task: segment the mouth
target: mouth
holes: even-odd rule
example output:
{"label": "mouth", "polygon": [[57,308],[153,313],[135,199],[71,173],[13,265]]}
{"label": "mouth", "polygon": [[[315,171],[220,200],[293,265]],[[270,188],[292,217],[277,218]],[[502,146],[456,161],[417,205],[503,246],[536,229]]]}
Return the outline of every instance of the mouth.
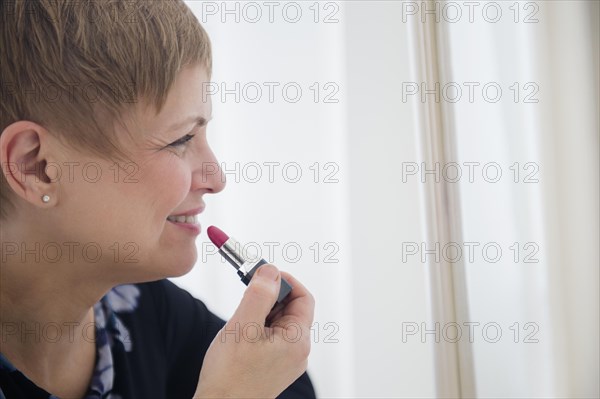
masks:
{"label": "mouth", "polygon": [[200,213],[204,212],[204,206],[194,209],[181,213],[173,215],[169,215],[166,220],[174,223],[198,225],[199,223],[198,218]]}
{"label": "mouth", "polygon": [[199,224],[198,223],[198,215],[186,216],[181,216],[171,216],[167,217],[167,220],[176,223]]}

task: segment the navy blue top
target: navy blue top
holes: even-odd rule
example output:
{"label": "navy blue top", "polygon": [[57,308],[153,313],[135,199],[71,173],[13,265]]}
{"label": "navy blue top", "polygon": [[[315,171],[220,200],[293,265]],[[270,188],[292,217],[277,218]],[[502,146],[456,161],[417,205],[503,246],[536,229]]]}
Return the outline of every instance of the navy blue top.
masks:
{"label": "navy blue top", "polygon": [[[95,318],[96,362],[94,373],[85,399],[190,399],[195,392],[204,355],[217,332],[224,326],[225,322],[209,311],[202,302],[169,280],[165,279],[148,283],[123,285],[113,288],[94,306]],[[0,352],[0,399],[60,399],[38,387],[19,371]],[[277,398],[285,399],[316,398],[309,376],[305,373]]]}

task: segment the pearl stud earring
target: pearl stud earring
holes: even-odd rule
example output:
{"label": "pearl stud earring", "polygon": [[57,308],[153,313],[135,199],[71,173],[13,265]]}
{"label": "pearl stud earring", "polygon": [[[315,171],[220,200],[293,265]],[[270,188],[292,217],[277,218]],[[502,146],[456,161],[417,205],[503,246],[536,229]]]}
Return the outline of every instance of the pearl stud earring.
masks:
{"label": "pearl stud earring", "polygon": [[50,200],[50,196],[48,195],[44,195],[42,196],[42,200],[44,203],[48,203]]}

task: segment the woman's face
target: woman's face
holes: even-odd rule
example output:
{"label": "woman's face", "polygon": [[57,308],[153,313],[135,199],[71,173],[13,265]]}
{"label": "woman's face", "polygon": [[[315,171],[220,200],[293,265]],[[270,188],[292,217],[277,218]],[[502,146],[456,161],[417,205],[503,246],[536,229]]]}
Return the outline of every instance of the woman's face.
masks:
{"label": "woman's face", "polygon": [[[67,241],[79,243],[73,253],[80,256],[86,266],[117,282],[148,281],[185,274],[192,268],[197,258],[196,239],[200,231],[192,226],[167,220],[169,216],[184,214],[197,215],[205,210],[204,194],[221,192],[225,185],[224,176],[207,142],[206,121],[210,120],[212,109],[210,98],[206,94],[207,75],[202,67],[190,67],[179,74],[160,113],[156,115],[152,108],[139,108],[126,118],[127,129],[142,138],[135,142],[129,141],[124,145],[131,154],[132,163],[109,161],[82,155],[77,151],[67,150],[61,160],[63,166],[56,206],[46,210],[48,233],[63,240],[63,248]],[[69,162],[75,162],[69,179],[65,176]],[[100,249],[102,256],[97,263],[92,262]]]}

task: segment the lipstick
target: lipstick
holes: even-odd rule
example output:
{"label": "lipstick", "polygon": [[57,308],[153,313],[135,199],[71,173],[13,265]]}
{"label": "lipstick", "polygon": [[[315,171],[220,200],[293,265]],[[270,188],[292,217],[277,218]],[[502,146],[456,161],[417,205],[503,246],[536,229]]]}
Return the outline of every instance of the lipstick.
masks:
{"label": "lipstick", "polygon": [[[256,270],[262,265],[268,263],[263,259],[259,259],[248,257],[242,252],[242,248],[239,242],[226,234],[221,230],[214,226],[210,226],[207,230],[208,237],[218,249],[220,254],[232,265],[234,266],[243,283],[248,285]],[[293,287],[281,276],[281,284],[277,304],[280,304],[291,291]]]}

